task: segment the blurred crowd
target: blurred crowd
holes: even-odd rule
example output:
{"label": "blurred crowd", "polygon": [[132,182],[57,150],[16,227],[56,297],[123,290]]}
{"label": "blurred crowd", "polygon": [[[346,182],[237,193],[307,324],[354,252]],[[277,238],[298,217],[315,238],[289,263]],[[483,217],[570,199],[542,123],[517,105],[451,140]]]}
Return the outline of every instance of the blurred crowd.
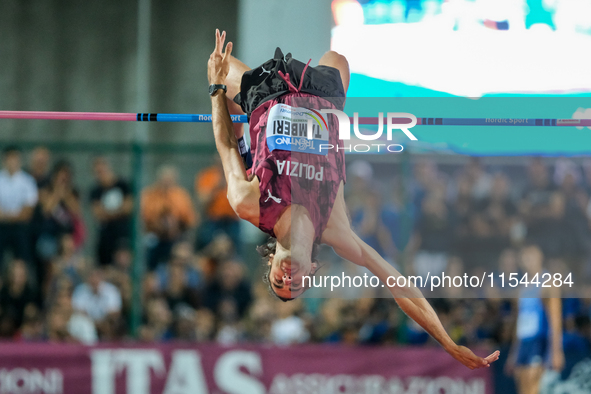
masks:
{"label": "blurred crowd", "polygon": [[[137,208],[142,221],[145,261],[140,291],[142,323],[137,332],[140,341],[207,341],[228,344],[247,342],[284,344],[314,342],[335,342],[349,344],[432,344],[430,337],[404,315],[392,300],[365,293],[355,299],[333,298],[303,298],[284,303],[269,295],[265,284],[250,272],[263,261],[244,261],[244,231],[227,200],[225,180],[219,161],[196,173],[192,191],[179,184],[177,168],[167,165],[160,167],[153,183],[139,192],[140,201],[136,201],[129,181],[119,176],[105,156],[92,159],[94,183],[90,191],[76,188],[72,163],[54,158],[48,149],[40,147],[25,156],[17,146],[3,149],[0,183],[0,336],[14,340],[92,343],[131,338],[130,316],[133,309],[133,213]],[[412,176],[394,175],[359,159],[349,164],[346,197],[354,228],[360,237],[406,274],[440,273],[521,272],[518,249],[527,243],[538,245],[545,257],[545,269],[556,273],[571,269],[579,282],[589,283],[591,275],[591,162],[576,163],[562,158],[550,163],[536,157],[515,166],[489,168],[473,157],[462,165],[439,165],[427,158],[415,161]],[[501,292],[472,297],[452,293],[430,300],[453,339],[464,345],[509,345],[514,337],[517,302]],[[582,290],[563,300],[565,344],[587,349],[590,337],[591,295]],[[92,212],[92,221],[83,221],[83,206]],[[92,225],[97,230],[91,246],[87,232]]]}
{"label": "blurred crowd", "polygon": [[[489,344],[508,348],[514,340],[518,310],[517,298],[523,294],[524,282],[514,288],[508,285],[507,279],[512,272],[520,281],[529,270],[520,257],[525,247],[534,247],[541,252],[544,261],[538,273],[561,274],[564,279],[570,274],[575,285],[561,285],[565,350],[590,351],[591,280],[591,161],[576,162],[564,158],[548,161],[538,158],[529,158],[520,164],[501,166],[486,166],[477,158],[471,158],[463,165],[439,165],[429,159],[419,160],[413,166],[412,174],[392,176],[376,173],[368,162],[356,161],[349,165],[347,197],[352,222],[358,235],[405,274],[425,278],[429,275],[474,276],[481,277],[486,272],[487,283],[481,288],[469,289],[447,285],[435,294],[443,298],[432,298],[431,302],[453,339],[465,345]],[[387,332],[386,327],[396,330],[395,338],[411,343],[430,342],[428,337],[414,322],[391,320],[381,316],[371,332]],[[372,302],[375,314],[396,313],[386,298]],[[357,312],[356,316],[364,316],[362,328],[373,320],[365,314]],[[503,287],[499,278],[500,273],[506,275]],[[385,303],[384,310],[378,312],[380,303]],[[488,280],[490,273],[495,280]]]}
{"label": "blurred crowd", "polygon": [[[191,337],[187,331],[201,325],[207,334],[202,339],[209,339],[217,329],[217,313],[224,313],[237,321],[245,315],[251,300],[251,290],[244,273],[244,262],[235,259],[242,244],[238,219],[226,199],[226,187],[221,165],[216,162],[196,175],[193,193],[179,185],[177,168],[168,164],[159,168],[154,182],[139,192],[139,201],[135,198],[131,183],[117,174],[106,157],[92,157],[92,174],[95,184],[88,190],[81,190],[76,186],[72,162],[54,158],[48,149],[40,147],[30,152],[25,166],[24,155],[17,145],[3,148],[0,178],[0,337],[27,340],[71,341],[91,344],[101,340],[119,340],[131,336],[130,318],[133,294],[134,227],[133,216],[135,209],[139,212],[145,268],[138,280],[143,322],[138,331],[142,340],[160,340]],[[91,212],[91,220],[84,220],[84,210]],[[96,236],[91,241],[89,234],[92,227]]]}

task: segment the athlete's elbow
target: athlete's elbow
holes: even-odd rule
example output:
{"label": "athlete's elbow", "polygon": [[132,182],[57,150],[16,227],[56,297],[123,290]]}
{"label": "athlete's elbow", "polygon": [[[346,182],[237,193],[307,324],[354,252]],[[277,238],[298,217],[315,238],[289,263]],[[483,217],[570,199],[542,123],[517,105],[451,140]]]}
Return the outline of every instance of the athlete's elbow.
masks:
{"label": "athlete's elbow", "polygon": [[252,203],[251,199],[246,196],[232,196],[228,195],[228,199],[232,208],[238,217],[243,220],[251,221],[258,215],[257,210],[258,206],[256,206]]}
{"label": "athlete's elbow", "polygon": [[255,215],[254,210],[254,209],[246,204],[238,204],[234,206],[233,207],[234,211],[239,218],[243,220],[250,221],[252,221]]}

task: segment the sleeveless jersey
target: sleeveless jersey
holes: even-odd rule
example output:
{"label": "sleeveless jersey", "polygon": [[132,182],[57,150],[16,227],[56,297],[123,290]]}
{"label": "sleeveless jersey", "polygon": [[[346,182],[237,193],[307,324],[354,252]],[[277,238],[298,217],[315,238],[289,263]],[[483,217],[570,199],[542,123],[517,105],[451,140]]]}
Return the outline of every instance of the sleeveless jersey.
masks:
{"label": "sleeveless jersey", "polygon": [[541,296],[541,287],[530,287],[522,290],[518,302],[517,336],[519,340],[537,338],[544,338],[548,336],[549,330],[547,317]]}
{"label": "sleeveless jersey", "polygon": [[[339,146],[338,133],[338,118],[331,114],[320,114],[319,109],[336,109],[334,103],[321,97],[307,93],[291,92],[264,102],[250,114],[250,134],[253,165],[250,171],[259,178],[260,204],[259,228],[266,233],[275,237],[273,229],[280,216],[287,207],[295,203],[306,208],[314,227],[314,241],[319,242],[329,220],[341,180],[345,182],[345,170],[344,151],[335,149]],[[308,127],[312,137],[308,139]]]}
{"label": "sleeveless jersey", "polygon": [[[253,165],[248,172],[257,176],[260,182],[260,207],[259,228],[275,238],[274,226],[286,208],[292,204],[297,204],[306,208],[314,227],[314,241],[319,242],[328,222],[341,181],[345,182],[345,163],[343,150],[337,151],[338,142],[338,121],[335,115],[321,115],[320,109],[344,109],[345,93],[339,71],[335,68],[322,65],[314,67],[293,58],[289,52],[285,57],[278,47],[273,58],[258,67],[244,73],[241,82],[241,90],[234,100],[248,116],[249,120]],[[312,137],[307,139],[308,127]]]}

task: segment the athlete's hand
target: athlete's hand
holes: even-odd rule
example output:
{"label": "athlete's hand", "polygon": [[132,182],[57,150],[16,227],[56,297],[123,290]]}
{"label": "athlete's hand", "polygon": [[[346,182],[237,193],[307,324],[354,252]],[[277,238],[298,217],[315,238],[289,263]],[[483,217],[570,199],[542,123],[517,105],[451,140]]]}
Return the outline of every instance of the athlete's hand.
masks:
{"label": "athlete's hand", "polygon": [[208,61],[208,79],[210,84],[224,84],[230,68],[230,57],[233,45],[232,42],[228,42],[224,52],[222,52],[226,36],[226,32],[225,31],[220,34],[219,29],[216,29],[216,39],[215,48]]}
{"label": "athlete's hand", "polygon": [[485,358],[480,357],[476,355],[469,349],[463,346],[457,346],[451,354],[455,359],[459,361],[467,367],[473,370],[479,368],[490,367],[490,364],[495,361],[498,360],[500,353],[498,350],[494,352],[490,355]]}

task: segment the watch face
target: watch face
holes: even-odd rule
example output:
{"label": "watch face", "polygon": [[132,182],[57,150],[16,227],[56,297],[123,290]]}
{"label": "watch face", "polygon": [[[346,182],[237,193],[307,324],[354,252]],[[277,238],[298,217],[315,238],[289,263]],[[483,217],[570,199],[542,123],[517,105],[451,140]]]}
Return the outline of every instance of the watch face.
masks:
{"label": "watch face", "polygon": [[209,94],[212,95],[215,91],[214,85],[210,85],[209,88]]}

